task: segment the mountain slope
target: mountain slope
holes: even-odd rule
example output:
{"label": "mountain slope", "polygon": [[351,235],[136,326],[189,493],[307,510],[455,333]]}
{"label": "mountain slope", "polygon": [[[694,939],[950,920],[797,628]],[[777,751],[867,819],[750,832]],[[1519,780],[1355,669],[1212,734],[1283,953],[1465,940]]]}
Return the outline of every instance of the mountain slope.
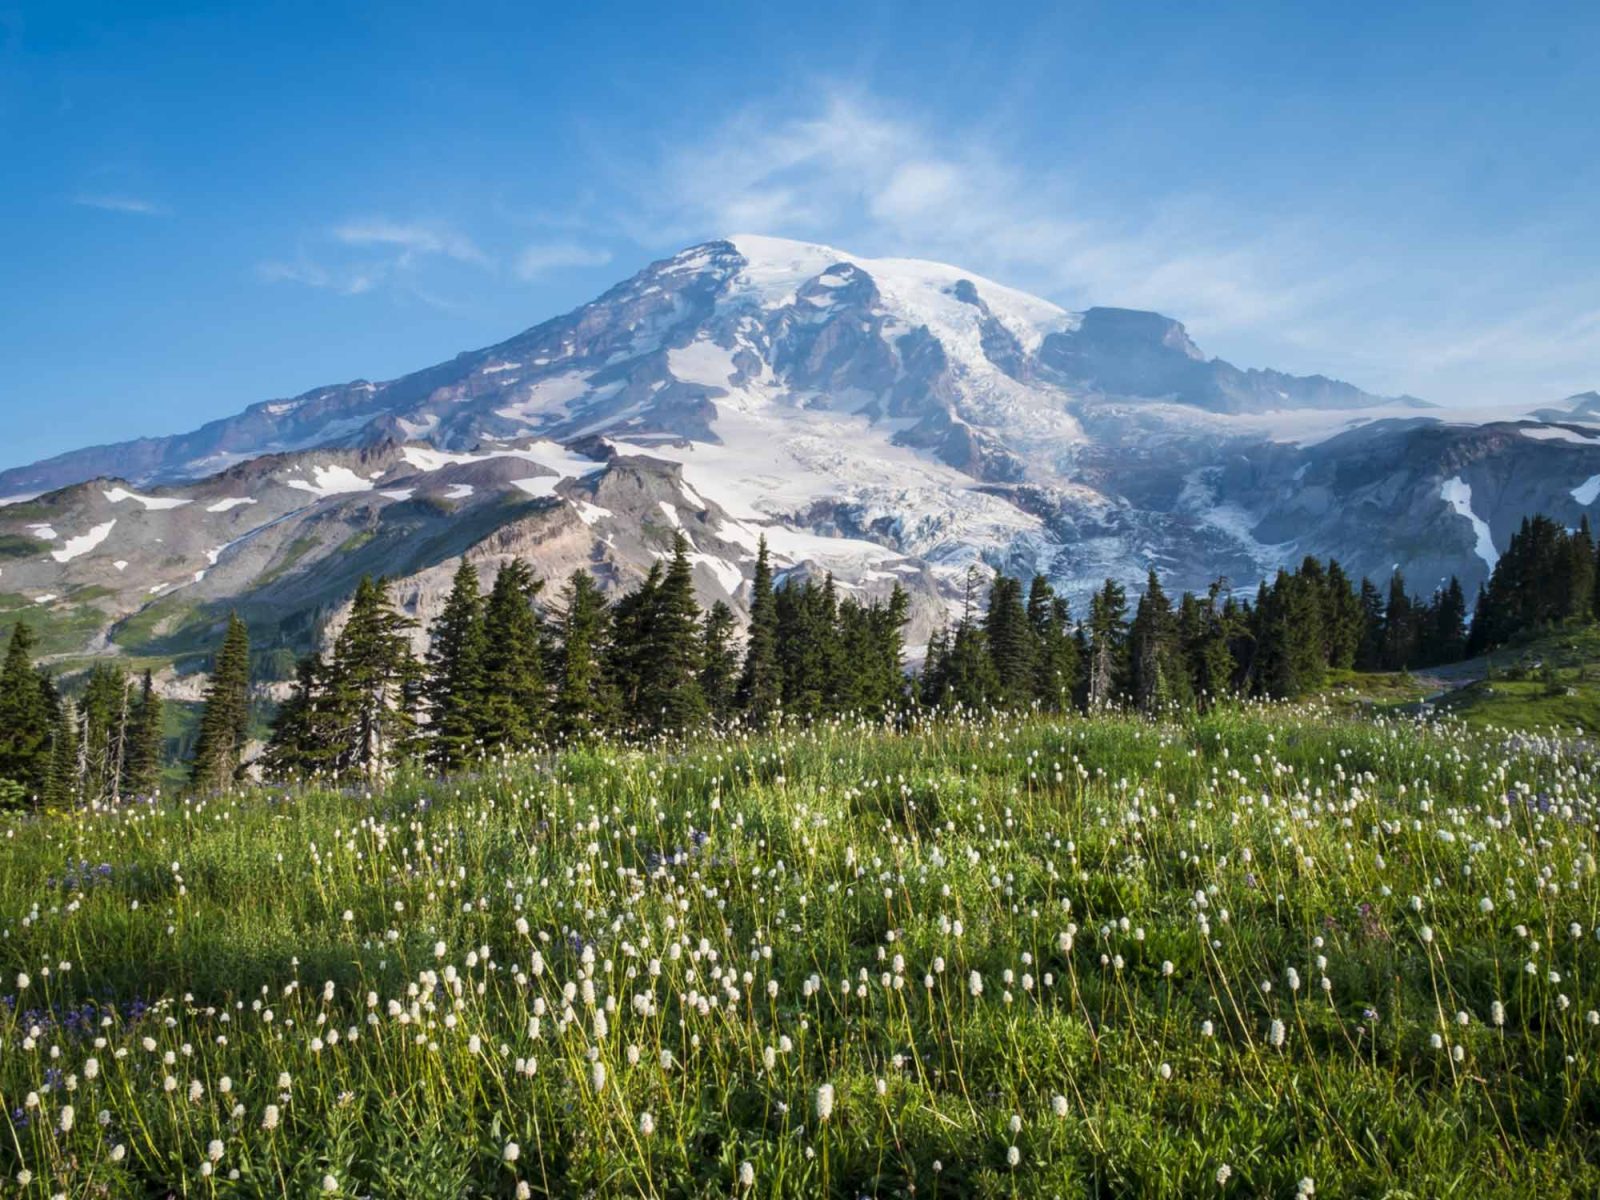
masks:
{"label": "mountain slope", "polygon": [[1158,314],[1100,307],[1076,314],[944,264],[866,258],[807,243],[743,236],[694,247],[652,265],[589,304],[490,347],[386,383],[357,382],[257,405],[184,436],[95,448],[0,473],[0,496],[37,496],[0,507],[0,622],[20,611],[58,627],[58,649],[111,648],[172,657],[193,652],[232,605],[265,631],[261,644],[299,650],[316,640],[362,571],[389,573],[418,617],[432,615],[454,559],[469,554],[489,568],[517,553],[550,578],[586,565],[614,588],[640,576],[681,527],[693,540],[702,597],[739,601],[761,535],[788,569],[833,571],[845,587],[880,593],[899,581],[914,594],[914,641],[945,616],[970,565],[1045,572],[1076,598],[1110,575],[1137,586],[1151,565],[1184,588],[1224,573],[1242,587],[1303,554],[1337,555],[1355,572],[1385,577],[1397,563],[1421,589],[1455,572],[1473,587],[1524,512],[1539,510],[1573,522],[1600,494],[1600,442],[1584,397],[1531,417],[1454,413],[1327,379],[1240,368],[1203,355],[1180,324]]}

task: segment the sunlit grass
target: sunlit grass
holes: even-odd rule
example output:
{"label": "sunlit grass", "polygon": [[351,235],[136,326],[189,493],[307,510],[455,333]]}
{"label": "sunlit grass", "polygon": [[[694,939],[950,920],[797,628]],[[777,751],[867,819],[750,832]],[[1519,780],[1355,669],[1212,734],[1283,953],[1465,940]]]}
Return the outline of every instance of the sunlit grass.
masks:
{"label": "sunlit grass", "polygon": [[1158,725],[1120,718],[950,720],[908,732],[856,725],[494,763],[461,780],[399,779],[380,793],[274,790],[222,799],[6,820],[0,831],[0,1038],[0,1168],[22,1195],[826,1195],[1251,1196],[1595,1194],[1600,1002],[1594,765],[1578,746],[1298,710],[1234,711]]}

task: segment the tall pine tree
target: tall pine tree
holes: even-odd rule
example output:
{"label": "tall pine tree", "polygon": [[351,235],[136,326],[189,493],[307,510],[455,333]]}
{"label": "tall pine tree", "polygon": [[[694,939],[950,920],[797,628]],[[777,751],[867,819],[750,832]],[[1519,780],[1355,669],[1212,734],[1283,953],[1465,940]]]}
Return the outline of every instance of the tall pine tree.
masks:
{"label": "tall pine tree", "polygon": [[485,703],[485,683],[489,644],[485,635],[484,607],[476,567],[464,558],[455,574],[447,600],[431,631],[432,638],[427,657],[427,675],[422,694],[429,717],[427,760],[440,771],[455,770],[472,757],[480,743],[481,708]]}
{"label": "tall pine tree", "polygon": [[778,632],[777,609],[767,543],[763,534],[759,539],[756,566],[751,587],[750,621],[747,633],[746,653],[736,695],[737,704],[750,722],[761,726],[778,714],[782,700],[782,675],[778,655]]}
{"label": "tall pine tree", "polygon": [[240,770],[248,731],[250,712],[249,690],[250,682],[249,639],[247,627],[236,613],[231,613],[220,648],[215,657],[205,696],[195,753],[190,768],[189,782],[192,789],[201,792],[222,791],[232,787]]}
{"label": "tall pine tree", "polygon": [[483,674],[483,692],[476,704],[479,735],[486,750],[512,750],[523,747],[547,733],[550,705],[544,660],[544,633],[536,602],[543,585],[521,559],[512,559],[502,566],[489,597],[484,614],[484,633],[488,649]]}

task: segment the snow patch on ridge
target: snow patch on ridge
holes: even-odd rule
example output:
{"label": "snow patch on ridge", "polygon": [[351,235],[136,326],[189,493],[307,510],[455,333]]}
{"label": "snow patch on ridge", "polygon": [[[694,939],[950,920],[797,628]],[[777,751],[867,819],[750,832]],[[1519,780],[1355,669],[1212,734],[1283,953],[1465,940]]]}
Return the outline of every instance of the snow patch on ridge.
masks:
{"label": "snow patch on ridge", "polygon": [[1474,513],[1471,503],[1471,488],[1457,475],[1442,484],[1440,496],[1457,514],[1470,522],[1476,535],[1475,552],[1485,563],[1488,569],[1492,571],[1498,559],[1488,524]]}
{"label": "snow patch on ridge", "polygon": [[111,532],[116,523],[115,519],[92,528],[88,533],[67,539],[60,549],[52,551],[52,556],[56,562],[64,564],[89,552],[104,542]]}
{"label": "snow patch on ridge", "polygon": [[363,478],[347,467],[339,465],[325,467],[318,464],[312,468],[314,482],[297,479],[287,480],[287,487],[312,493],[319,499],[326,498],[336,495],[354,493],[371,490],[373,486],[372,480]]}
{"label": "snow patch on ridge", "polygon": [[1600,494],[1600,473],[1590,477],[1577,487],[1572,489],[1570,493],[1579,504],[1585,506],[1591,505]]}
{"label": "snow patch on ridge", "polygon": [[121,487],[116,487],[102,492],[109,503],[117,504],[127,500],[133,500],[139,503],[148,511],[157,511],[174,509],[191,503],[190,499],[175,497],[154,497],[142,495]]}

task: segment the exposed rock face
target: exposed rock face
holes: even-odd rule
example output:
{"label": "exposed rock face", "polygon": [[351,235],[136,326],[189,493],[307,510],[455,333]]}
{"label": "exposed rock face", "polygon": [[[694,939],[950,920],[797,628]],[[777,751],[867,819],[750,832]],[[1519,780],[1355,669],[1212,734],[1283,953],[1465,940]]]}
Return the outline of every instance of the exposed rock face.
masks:
{"label": "exposed rock face", "polygon": [[1224,574],[1241,587],[1306,554],[1337,555],[1353,573],[1385,578],[1397,564],[1421,590],[1455,573],[1472,589],[1523,514],[1540,510],[1573,524],[1600,496],[1600,394],[1495,419],[1376,396],[1333,380],[1238,368],[1202,354],[1180,323],[1155,313],[1099,307],[1079,315],[939,263],[872,259],[776,238],[740,237],[695,247],[653,265],[583,307],[488,348],[386,383],[358,381],[252,407],[186,435],[94,448],[0,473],[0,497],[44,494],[0,507],[0,624],[22,611],[52,627],[57,651],[117,649],[181,657],[205,645],[230,607],[247,615],[261,645],[300,650],[327,635],[361,573],[387,574],[408,611],[431,619],[463,554],[490,574],[511,555],[527,558],[552,585],[582,566],[615,590],[640,577],[681,528],[693,545],[701,597],[742,604],[758,537],[765,533],[784,570],[833,572],[843,587],[878,595],[898,581],[914,593],[914,643],[946,615],[969,565],[1046,573],[1076,599],[1109,574],[1137,587],[1151,565],[1182,589]]}

